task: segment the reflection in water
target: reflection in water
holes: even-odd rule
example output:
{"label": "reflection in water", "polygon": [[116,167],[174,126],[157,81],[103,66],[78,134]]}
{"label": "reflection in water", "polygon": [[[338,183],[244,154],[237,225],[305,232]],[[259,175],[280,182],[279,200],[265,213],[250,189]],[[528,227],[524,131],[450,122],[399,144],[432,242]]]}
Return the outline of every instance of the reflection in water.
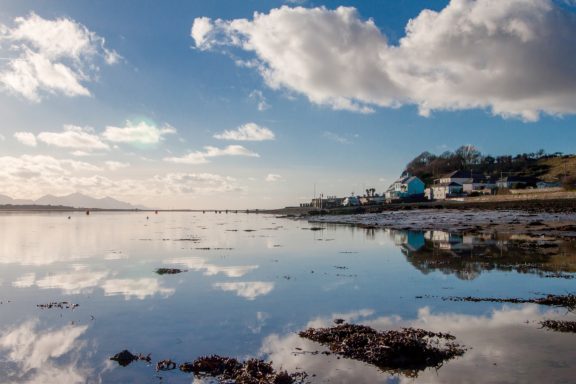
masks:
{"label": "reflection in water", "polygon": [[[416,382],[429,383],[448,383],[539,382],[546,381],[544,374],[554,367],[560,368],[555,373],[555,382],[571,382],[576,365],[576,351],[573,347],[574,338],[540,329],[538,322],[545,318],[562,318],[563,314],[553,310],[541,311],[537,305],[527,305],[519,307],[504,306],[488,315],[475,316],[452,313],[433,314],[428,307],[419,308],[417,319],[405,320],[395,316],[387,316],[371,319],[364,318],[361,323],[379,330],[413,327],[438,332],[448,332],[456,336],[458,342],[471,348],[461,357],[447,362],[440,370],[429,369],[420,373]],[[325,349],[318,344],[291,333],[286,335],[272,334],[265,339],[260,351],[277,365],[289,370],[299,367],[310,374],[315,374],[318,382],[345,383],[372,383],[399,382],[414,383],[414,379],[401,376],[389,375],[372,366],[348,359],[312,353]],[[325,318],[316,318],[302,328],[331,326],[336,315]],[[352,313],[349,319],[359,318],[358,314]],[[551,350],[555,351],[554,357],[550,356]]]}
{"label": "reflection in water", "polygon": [[142,300],[149,296],[153,296],[159,294],[165,298],[171,295],[176,291],[172,288],[168,288],[162,287],[158,280],[154,278],[142,278],[140,279],[113,279],[105,281],[102,286],[106,296],[123,295],[127,301],[128,300],[133,297]]}
{"label": "reflection in water", "polygon": [[245,298],[249,300],[254,300],[256,297],[269,294],[274,288],[274,282],[269,282],[255,281],[253,282],[236,282],[216,283],[212,285],[216,288],[225,291],[230,291],[235,292],[239,296]]}
{"label": "reflection in water", "polygon": [[37,278],[35,273],[25,274],[13,282],[12,285],[19,288],[29,288],[35,286],[41,289],[59,289],[65,294],[82,294],[93,293],[95,288],[99,288],[103,289],[106,296],[124,295],[127,300],[133,297],[142,300],[148,297],[159,294],[163,297],[168,297],[174,293],[176,289],[163,287],[157,278],[123,279],[107,279],[112,273],[105,271],[90,271],[83,268],[77,268],[65,273],[51,274],[41,278]]}
{"label": "reflection in water", "polygon": [[183,266],[194,271],[203,271],[204,275],[209,276],[216,275],[221,273],[228,277],[241,277],[249,272],[258,268],[258,265],[236,266],[220,266],[209,263],[205,259],[198,257],[185,257],[181,258],[168,259],[165,262],[169,264],[175,264]]}
{"label": "reflection in water", "polygon": [[42,289],[61,289],[64,294],[81,294],[92,293],[95,287],[99,287],[102,283],[111,273],[104,271],[91,271],[84,268],[76,268],[66,273],[50,274],[41,279],[37,279],[35,274],[26,274],[13,282],[13,286],[18,287],[29,287],[36,286]]}
{"label": "reflection in water", "polygon": [[56,329],[38,330],[38,320],[30,320],[19,326],[0,332],[0,350],[6,353],[10,363],[0,363],[2,382],[43,383],[85,383],[92,370],[80,360],[80,350],[85,347],[85,342],[79,339],[89,327],[68,325]]}
{"label": "reflection in water", "polygon": [[[324,231],[301,230],[302,222],[252,215],[201,215],[173,212],[150,217],[140,213],[99,213],[82,217],[51,214],[1,215],[0,280],[4,282],[0,296],[0,383],[158,383],[153,367],[142,364],[125,368],[109,365],[108,357],[126,348],[141,353],[151,353],[154,360],[169,358],[180,362],[211,353],[245,357],[267,352],[277,366],[294,372],[299,367],[319,376],[310,378],[311,383],[380,382],[405,380],[389,376],[366,364],[329,356],[304,354],[294,356],[297,347],[316,352],[318,345],[286,332],[329,325],[334,317],[383,329],[411,326],[454,334],[460,343],[472,347],[463,358],[451,361],[438,371],[424,372],[415,382],[450,382],[475,381],[480,371],[485,382],[566,380],[568,370],[574,372],[574,335],[558,334],[539,329],[535,321],[558,318],[557,314],[540,312],[536,306],[434,301],[433,310],[421,309],[422,301],[414,298],[425,293],[441,296],[446,285],[455,297],[481,291],[490,281],[492,293],[533,298],[533,292],[564,294],[573,290],[573,279],[530,279],[530,284],[522,284],[526,276],[509,274],[496,272],[510,270],[544,273],[548,271],[576,271],[575,251],[560,241],[530,241],[496,234],[484,237],[455,236],[444,232],[406,232],[327,225]],[[75,311],[38,311],[36,304],[67,300],[82,305]],[[285,230],[266,232],[267,238],[247,234],[241,229],[272,228],[281,220]],[[156,275],[156,268],[173,266],[192,271],[173,277]],[[172,384],[191,383],[192,377],[171,371],[163,380]],[[232,253],[203,251],[180,239],[198,237],[203,249],[235,249]],[[456,277],[469,278],[489,269],[496,270],[488,278],[459,282]],[[295,277],[290,284],[275,281],[282,275]],[[444,271],[448,276],[425,275],[432,271]],[[317,314],[334,314],[329,318],[316,318]],[[38,321],[29,322],[30,315],[40,316]],[[498,309],[487,316],[487,308]],[[70,325],[72,321],[89,327]],[[438,314],[438,307],[448,314]]]}
{"label": "reflection in water", "polygon": [[484,271],[494,270],[507,271],[515,271],[523,273],[535,273],[543,276],[551,272],[576,272],[576,251],[572,243],[558,240],[526,238],[515,235],[481,234],[468,235],[456,234],[443,231],[406,231],[388,230],[396,245],[400,246],[408,261],[424,274],[437,270],[447,274],[454,274],[459,278],[465,280],[472,280],[476,278]]}

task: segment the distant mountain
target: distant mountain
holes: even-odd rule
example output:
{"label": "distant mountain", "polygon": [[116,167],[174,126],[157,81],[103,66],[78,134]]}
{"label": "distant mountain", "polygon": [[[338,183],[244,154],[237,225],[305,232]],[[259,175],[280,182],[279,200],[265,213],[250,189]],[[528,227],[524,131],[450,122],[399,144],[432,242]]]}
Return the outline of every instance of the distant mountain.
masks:
{"label": "distant mountain", "polygon": [[35,204],[42,205],[58,205],[69,206],[77,208],[87,208],[110,209],[149,209],[145,207],[134,205],[108,197],[98,199],[79,193],[75,193],[65,196],[59,196],[47,195],[42,197],[35,201]]}
{"label": "distant mountain", "polygon": [[74,193],[69,195],[63,196],[46,195],[34,201],[32,200],[14,199],[8,196],[0,194],[0,205],[41,205],[64,206],[78,208],[115,209],[125,209],[129,210],[136,209],[147,209],[149,208],[139,205],[134,205],[108,197],[98,199],[79,193]]}
{"label": "distant mountain", "polygon": [[18,199],[14,199],[8,196],[0,194],[0,205],[29,205],[34,204],[34,201],[32,200]]}

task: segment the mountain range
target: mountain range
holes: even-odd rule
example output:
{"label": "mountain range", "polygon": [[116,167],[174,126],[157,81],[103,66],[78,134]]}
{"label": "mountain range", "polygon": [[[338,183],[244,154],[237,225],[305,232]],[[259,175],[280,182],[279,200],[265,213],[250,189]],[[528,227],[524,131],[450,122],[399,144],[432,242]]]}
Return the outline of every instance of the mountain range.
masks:
{"label": "mountain range", "polygon": [[0,205],[41,205],[62,206],[78,208],[113,209],[143,209],[145,210],[150,208],[139,205],[135,205],[108,197],[98,199],[79,193],[73,193],[65,196],[46,195],[36,200],[14,199],[8,196],[0,194]]}

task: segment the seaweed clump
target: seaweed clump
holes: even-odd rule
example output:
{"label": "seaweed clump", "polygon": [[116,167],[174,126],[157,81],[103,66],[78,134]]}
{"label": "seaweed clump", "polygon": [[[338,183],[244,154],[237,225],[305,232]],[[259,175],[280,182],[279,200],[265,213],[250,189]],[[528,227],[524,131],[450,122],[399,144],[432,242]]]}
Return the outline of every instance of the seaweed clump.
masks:
{"label": "seaweed clump", "polygon": [[132,363],[134,361],[140,360],[149,363],[151,362],[150,354],[146,355],[139,354],[137,355],[132,354],[129,350],[124,350],[109,358],[110,360],[118,362],[119,365],[125,367]]}
{"label": "seaweed clump", "polygon": [[191,363],[184,363],[179,366],[181,371],[191,373],[199,377],[213,377],[219,380],[219,382],[227,382],[232,381],[238,384],[288,384],[303,383],[307,375],[303,372],[289,374],[285,371],[280,372],[276,372],[270,363],[257,359],[250,359],[244,362],[240,362],[234,358],[213,355],[200,357]]}
{"label": "seaweed clump", "polygon": [[540,322],[543,328],[546,328],[554,331],[568,333],[576,333],[576,321],[570,321],[550,320],[547,320]]}
{"label": "seaweed clump", "polygon": [[437,333],[415,328],[404,328],[398,331],[394,330],[379,332],[367,326],[350,324],[341,324],[330,328],[310,328],[299,333],[300,336],[320,343],[329,347],[331,352],[350,358],[372,364],[385,371],[392,371],[415,377],[419,371],[432,367],[438,368],[446,361],[464,354],[465,348],[454,342],[455,337],[447,333]]}
{"label": "seaweed clump", "polygon": [[489,302],[512,303],[518,304],[525,303],[530,303],[548,306],[567,308],[570,312],[576,310],[576,294],[558,295],[549,294],[544,297],[531,299],[511,298],[483,298],[467,296],[469,297],[443,297],[442,300],[474,302]]}
{"label": "seaweed clump", "polygon": [[160,275],[169,274],[176,274],[181,273],[186,271],[180,269],[174,268],[158,268],[156,271],[156,273]]}

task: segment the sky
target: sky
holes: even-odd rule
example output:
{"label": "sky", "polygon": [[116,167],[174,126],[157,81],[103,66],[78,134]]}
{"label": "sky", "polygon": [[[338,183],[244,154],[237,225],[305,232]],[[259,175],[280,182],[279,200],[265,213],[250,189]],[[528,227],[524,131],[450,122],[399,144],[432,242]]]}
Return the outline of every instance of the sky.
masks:
{"label": "sky", "polygon": [[345,196],[374,188],[381,194],[413,158],[425,150],[437,154],[470,144],[491,156],[539,151],[574,153],[576,112],[576,2],[569,0],[366,0],[362,1],[264,0],[157,1],[3,0],[0,4],[0,193],[15,198],[36,199],[46,194],[63,195],[78,192],[99,198],[107,196],[158,209],[221,209],[276,208],[308,202],[317,194]]}

